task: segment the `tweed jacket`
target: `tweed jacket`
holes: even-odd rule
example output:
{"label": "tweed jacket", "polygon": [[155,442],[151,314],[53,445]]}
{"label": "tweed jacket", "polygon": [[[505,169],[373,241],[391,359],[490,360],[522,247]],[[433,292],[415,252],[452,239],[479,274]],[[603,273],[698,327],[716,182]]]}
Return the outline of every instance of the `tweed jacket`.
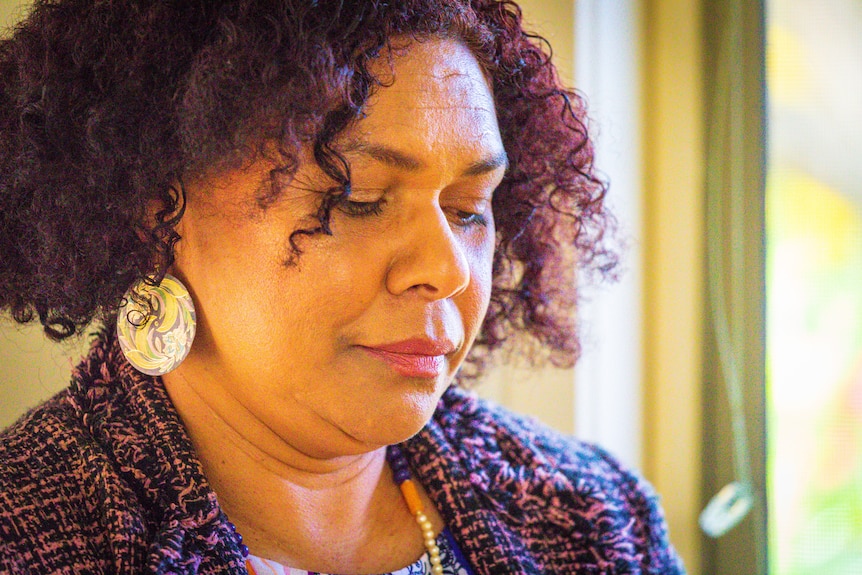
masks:
{"label": "tweed jacket", "polygon": [[[0,574],[140,574],[245,574],[244,562],[188,436],[160,380],[138,373],[124,360],[115,339],[103,333],[74,374],[69,388],[33,410],[0,435]],[[414,476],[429,493],[477,575],[527,574],[682,573],[682,567],[669,542],[661,512],[649,487],[600,449],[559,436],[530,421],[491,406],[454,387],[445,393],[431,422],[404,445]]]}

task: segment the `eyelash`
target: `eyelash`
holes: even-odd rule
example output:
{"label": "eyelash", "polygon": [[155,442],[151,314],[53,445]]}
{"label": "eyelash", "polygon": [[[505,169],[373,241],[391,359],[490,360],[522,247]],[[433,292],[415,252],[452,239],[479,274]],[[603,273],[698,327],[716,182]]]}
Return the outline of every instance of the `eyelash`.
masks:
{"label": "eyelash", "polygon": [[[382,214],[385,200],[382,198],[372,202],[359,202],[348,199],[345,199],[340,202],[339,207],[347,216],[360,218],[364,217],[377,216]],[[458,220],[457,225],[466,228],[473,226],[487,227],[487,218],[481,214],[459,210],[455,212]]]}
{"label": "eyelash", "polygon": [[359,217],[376,216],[382,214],[382,208],[385,202],[382,198],[372,202],[357,202],[346,198],[339,203],[339,207],[346,215],[353,217]]}
{"label": "eyelash", "polygon": [[457,211],[456,213],[459,219],[459,224],[463,227],[478,226],[487,227],[487,220],[484,215],[481,214],[463,211]]}

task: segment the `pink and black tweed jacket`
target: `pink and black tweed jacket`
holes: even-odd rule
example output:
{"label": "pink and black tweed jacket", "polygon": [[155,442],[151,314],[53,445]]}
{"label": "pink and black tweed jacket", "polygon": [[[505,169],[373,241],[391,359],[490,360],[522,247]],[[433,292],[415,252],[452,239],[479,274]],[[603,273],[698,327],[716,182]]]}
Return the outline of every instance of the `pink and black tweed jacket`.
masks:
{"label": "pink and black tweed jacket", "polygon": [[[136,372],[123,358],[115,341],[103,334],[74,375],[70,388],[38,407],[0,435],[0,574],[168,574],[245,574],[243,560],[184,429],[160,381]],[[684,571],[668,540],[662,515],[650,488],[601,450],[558,435],[483,402],[456,388],[444,395],[433,419],[419,434],[407,442],[405,449],[414,473],[432,497],[477,575],[528,574],[678,574]]]}

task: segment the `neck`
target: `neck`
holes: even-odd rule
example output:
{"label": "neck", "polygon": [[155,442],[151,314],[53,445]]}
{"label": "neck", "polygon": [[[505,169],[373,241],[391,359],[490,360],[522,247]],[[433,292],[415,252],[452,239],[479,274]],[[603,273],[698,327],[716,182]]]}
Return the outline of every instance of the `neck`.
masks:
{"label": "neck", "polygon": [[[402,567],[421,555],[422,542],[385,461],[385,447],[373,447],[359,453],[336,454],[323,457],[313,454],[280,437],[252,417],[238,402],[211,394],[203,395],[180,373],[173,372],[163,378],[169,395],[186,427],[208,480],[219,498],[219,504],[244,537],[252,553],[290,566],[326,572],[386,572]],[[389,553],[392,563],[368,563],[367,556],[387,557],[387,552],[380,542],[398,543]],[[439,527],[443,522],[436,516],[435,524]]]}

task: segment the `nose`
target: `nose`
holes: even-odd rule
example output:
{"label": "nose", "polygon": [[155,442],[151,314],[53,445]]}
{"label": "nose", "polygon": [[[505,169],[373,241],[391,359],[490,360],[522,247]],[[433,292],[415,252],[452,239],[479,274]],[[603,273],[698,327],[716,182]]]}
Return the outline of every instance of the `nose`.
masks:
{"label": "nose", "polygon": [[402,224],[396,232],[398,236],[396,249],[387,273],[386,286],[390,293],[401,295],[412,291],[429,300],[438,300],[452,297],[464,291],[470,282],[470,265],[465,243],[452,228],[444,212],[438,207],[434,209],[424,209],[419,213],[415,213]]}

